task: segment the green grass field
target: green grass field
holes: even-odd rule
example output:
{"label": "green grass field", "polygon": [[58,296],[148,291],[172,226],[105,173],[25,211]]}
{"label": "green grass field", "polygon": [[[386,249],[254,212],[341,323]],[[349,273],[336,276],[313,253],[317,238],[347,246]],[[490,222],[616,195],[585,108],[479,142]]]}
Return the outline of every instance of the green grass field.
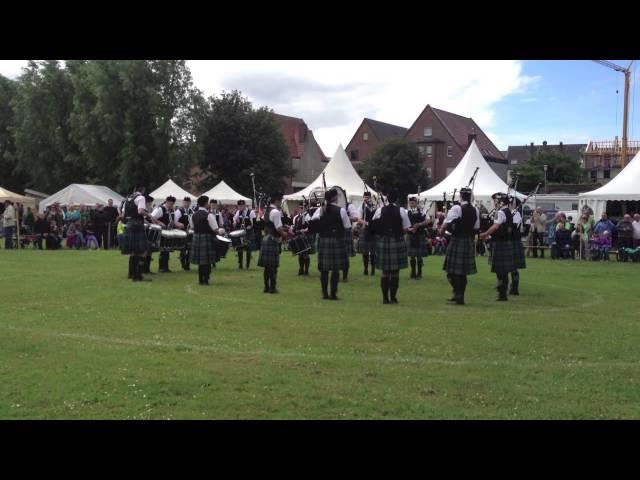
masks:
{"label": "green grass field", "polygon": [[[422,281],[409,281],[407,269],[402,272],[399,305],[381,305],[379,278],[363,277],[360,257],[352,261],[351,281],[339,287],[340,302],[322,301],[314,255],[311,277],[297,277],[297,261],[289,253],[283,254],[279,278],[280,295],[262,294],[262,268],[239,271],[231,255],[214,270],[211,287],[197,286],[197,271],[180,272],[176,254],[171,257],[172,274],[152,275],[153,282],[134,284],[126,279],[127,259],[116,251],[0,251],[0,419],[435,419],[640,418],[640,298],[638,294],[639,265],[631,264],[533,260],[521,274],[521,296],[504,303],[495,303],[495,279],[483,258],[478,259],[479,274],[470,277],[466,307],[447,306],[445,300],[451,292],[441,269],[443,257],[428,257]],[[157,253],[152,270],[157,271]]]}

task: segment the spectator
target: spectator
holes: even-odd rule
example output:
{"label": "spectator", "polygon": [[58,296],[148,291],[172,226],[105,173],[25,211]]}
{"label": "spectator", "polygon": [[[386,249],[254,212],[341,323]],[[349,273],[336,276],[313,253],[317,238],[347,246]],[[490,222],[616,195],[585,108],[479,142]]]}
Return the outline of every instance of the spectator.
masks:
{"label": "spectator", "polygon": [[561,224],[564,225],[564,229],[569,232],[571,232],[572,228],[571,224],[567,219],[566,215],[563,213],[559,213],[556,218],[557,218],[557,222],[555,226],[556,230],[558,230]]}
{"label": "spectator", "polygon": [[35,243],[38,248],[42,251],[42,240],[47,238],[49,233],[50,225],[45,219],[44,213],[39,213],[34,225]]}
{"label": "spectator", "polygon": [[22,223],[24,232],[29,234],[33,233],[34,226],[35,222],[35,218],[32,209],[28,206],[26,215],[24,216],[23,225]]}
{"label": "spectator", "polygon": [[94,223],[89,219],[84,229],[85,240],[87,248],[91,248],[91,244],[95,246],[95,250],[99,249],[99,244],[98,240],[96,236],[96,229]]}
{"label": "spectator", "polygon": [[61,246],[61,242],[60,229],[57,224],[55,220],[51,220],[49,223],[50,227],[49,228],[49,233],[47,237],[46,245],[46,249],[51,250],[58,250]]}
{"label": "spectator", "polygon": [[615,227],[612,222],[608,219],[608,215],[603,212],[601,218],[594,226],[592,231],[596,234],[601,234],[605,231],[612,232]]}
{"label": "spectator", "polygon": [[124,223],[120,219],[117,224],[116,230],[117,234],[117,241],[118,245],[121,245],[122,240],[124,236]]}
{"label": "spectator", "polygon": [[[534,246],[533,253],[533,257],[537,259],[538,251],[537,246],[544,246],[547,221],[547,217],[544,213],[542,208],[538,207],[533,215],[531,222],[531,227],[532,245]],[[544,248],[540,248],[541,258],[544,258]]]}
{"label": "spectator", "polygon": [[80,221],[81,217],[81,215],[79,211],[74,205],[69,205],[68,210],[64,215],[64,221],[68,223],[76,223]]}
{"label": "spectator", "polygon": [[82,244],[79,240],[79,236],[76,227],[76,223],[70,223],[68,226],[66,236],[66,246],[69,248],[77,248],[77,249],[81,248]]}
{"label": "spectator", "polygon": [[[104,208],[101,204],[97,204],[96,209],[93,213],[93,225],[95,229],[95,236],[100,247],[107,249],[108,243],[109,244],[107,227],[108,221]],[[88,244],[88,238],[87,241]]]}
{"label": "spectator", "polygon": [[104,207],[105,225],[107,232],[108,243],[103,242],[102,248],[107,249],[114,245],[115,245],[116,234],[117,226],[117,222],[119,215],[118,209],[113,205],[113,200],[108,198],[108,205]]}
{"label": "spectator", "polygon": [[635,248],[640,247],[640,213],[636,213],[634,216],[634,221],[632,222],[633,228],[633,234],[634,246]]}
{"label": "spectator", "polygon": [[15,210],[13,203],[9,200],[4,201],[5,209],[3,213],[3,224],[5,240],[5,249],[13,249],[13,237],[16,223]]}
{"label": "spectator", "polygon": [[618,239],[617,248],[632,248],[634,244],[633,239],[634,229],[631,216],[629,214],[625,214],[622,220],[617,224],[616,229],[618,233]]}
{"label": "spectator", "polygon": [[592,259],[597,260],[601,259],[605,261],[609,261],[609,251],[612,245],[611,240],[610,231],[605,231],[601,234],[594,234],[592,238]]}
{"label": "spectator", "polygon": [[90,212],[84,204],[80,204],[79,206],[80,218],[80,230],[84,231],[85,227],[89,221],[90,217]]}
{"label": "spectator", "polygon": [[588,214],[583,214],[579,222],[576,227],[576,231],[578,236],[579,241],[579,245],[580,257],[585,260],[587,259],[587,254],[591,239],[592,227],[589,221]]}
{"label": "spectator", "polygon": [[566,223],[561,221],[558,225],[558,229],[556,230],[553,244],[554,250],[553,258],[570,258],[571,254],[571,235],[570,231],[566,227]]}

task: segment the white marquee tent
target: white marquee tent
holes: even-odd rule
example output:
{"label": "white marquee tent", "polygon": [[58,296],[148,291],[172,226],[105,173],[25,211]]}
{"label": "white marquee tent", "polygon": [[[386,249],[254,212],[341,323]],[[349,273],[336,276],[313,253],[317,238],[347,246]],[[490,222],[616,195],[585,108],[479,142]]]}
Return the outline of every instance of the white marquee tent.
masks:
{"label": "white marquee tent", "polygon": [[[342,146],[343,145],[339,145],[334,155],[333,155],[323,171],[316,179],[303,190],[284,196],[284,200],[285,210],[292,212],[298,202],[303,200],[303,196],[308,199],[313,191],[323,187],[323,173],[325,177],[327,188],[334,186],[341,186],[345,191],[349,201],[358,209],[362,203],[365,184],[356,171]],[[373,196],[377,194],[371,187],[366,186]]]}
{"label": "white marquee tent", "polygon": [[607,201],[640,201],[640,151],[615,177],[603,186],[595,190],[588,192],[579,194],[579,207],[581,211],[586,205],[593,210],[595,218],[598,220],[602,213],[606,211]]}
{"label": "white marquee tent", "polygon": [[225,182],[221,181],[211,189],[203,194],[207,196],[211,199],[217,200],[219,204],[236,205],[238,200],[244,200],[248,205],[252,205],[252,201],[251,199],[240,194],[234,190]]}
{"label": "white marquee tent", "polygon": [[172,196],[176,198],[176,205],[181,205],[182,200],[186,197],[190,197],[192,200],[192,204],[194,204],[197,197],[193,194],[185,190],[176,184],[173,180],[169,179],[165,183],[149,194],[150,196],[154,198],[153,207],[162,204],[168,196]]}
{"label": "white marquee tent", "polygon": [[[458,200],[460,189],[467,186],[477,167],[479,167],[473,188],[473,197],[474,203],[481,203],[491,211],[493,204],[491,197],[494,193],[501,192],[507,193],[508,186],[494,171],[487,163],[474,140],[463,157],[453,171],[442,181],[433,187],[414,196],[419,195],[421,201],[442,201],[445,192],[447,200],[451,200],[455,189]],[[518,192],[517,196],[522,200],[526,197]]]}
{"label": "white marquee tent", "polygon": [[105,186],[81,184],[72,184],[41,201],[39,205],[39,211],[44,212],[48,206],[58,202],[62,206],[67,206],[73,204],[83,204],[89,207],[94,207],[98,204],[107,205],[108,200],[112,199],[115,206],[119,206],[124,197],[109,188]]}

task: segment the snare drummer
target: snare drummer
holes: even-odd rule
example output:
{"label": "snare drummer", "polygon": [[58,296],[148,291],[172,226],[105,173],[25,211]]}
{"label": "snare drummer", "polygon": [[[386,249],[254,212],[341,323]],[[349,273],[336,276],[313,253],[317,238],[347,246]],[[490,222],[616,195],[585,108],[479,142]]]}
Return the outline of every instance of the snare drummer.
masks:
{"label": "snare drummer", "polygon": [[[189,236],[189,231],[190,219],[193,214],[193,210],[191,207],[191,198],[186,196],[183,200],[183,205],[175,211],[175,223],[177,227],[185,231]],[[185,248],[180,251],[180,259],[183,270],[190,270],[189,253],[189,241],[186,241]]]}
{"label": "snare drummer", "polygon": [[148,243],[145,233],[143,219],[148,215],[145,210],[145,198],[144,194],[145,188],[141,185],[137,185],[132,193],[123,203],[123,215],[126,226],[123,239],[121,246],[121,253],[129,256],[129,271],[130,277],[134,282],[146,280],[150,282],[150,279],[143,279],[144,259],[148,251]]}
{"label": "snare drummer", "polygon": [[246,269],[249,269],[251,258],[251,250],[253,242],[253,237],[254,233],[253,229],[256,216],[254,212],[246,207],[246,204],[244,200],[238,200],[237,204],[238,208],[233,218],[233,224],[234,228],[244,228],[246,231],[246,235],[244,239],[244,244],[237,247],[239,269],[243,269],[243,252],[246,252]]}
{"label": "snare drummer", "polygon": [[[166,199],[164,203],[154,209],[151,215],[164,229],[172,229],[174,226],[174,206],[176,198],[170,195]],[[169,251],[161,251],[159,254],[159,262],[158,269],[159,273],[170,273],[169,266],[169,259],[170,255]]]}
{"label": "snare drummer", "polygon": [[224,229],[220,228],[216,220],[215,215],[207,210],[208,197],[203,195],[197,199],[197,209],[190,219],[190,225],[194,232],[191,252],[191,264],[198,265],[199,281],[199,285],[208,285],[212,267],[217,261],[215,246],[215,233],[223,235]]}

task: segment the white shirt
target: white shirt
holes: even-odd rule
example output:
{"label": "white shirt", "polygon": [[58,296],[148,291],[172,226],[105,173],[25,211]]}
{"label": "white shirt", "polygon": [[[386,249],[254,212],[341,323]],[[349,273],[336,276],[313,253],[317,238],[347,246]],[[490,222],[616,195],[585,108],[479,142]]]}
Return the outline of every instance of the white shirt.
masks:
{"label": "white shirt", "polygon": [[362,220],[366,221],[365,213],[365,209],[371,212],[371,211],[375,213],[376,208],[375,205],[373,205],[369,206],[365,203],[364,202],[359,210],[358,218]]}
{"label": "white shirt", "polygon": [[[175,210],[175,216],[174,220],[175,222],[179,222],[183,215],[180,209],[176,209],[178,210]],[[183,207],[181,208],[185,208],[186,211],[188,211],[190,207],[188,208]]]}
{"label": "white shirt", "polygon": [[[216,221],[214,214],[210,213],[209,213],[207,217],[207,220],[210,227],[214,232],[219,232],[221,229]],[[189,220],[189,222],[191,229],[194,229],[193,219],[193,215]],[[196,210],[198,211],[201,210],[205,211],[209,211],[206,208],[200,207]]]}
{"label": "white shirt", "polygon": [[512,213],[513,217],[513,221],[514,225],[518,225],[521,224],[522,220],[522,218],[519,212],[517,210]]}
{"label": "white shirt", "polygon": [[12,205],[8,205],[5,210],[3,214],[4,227],[13,227],[15,223],[15,210],[13,206]]}
{"label": "white shirt", "polygon": [[[411,223],[409,219],[407,210],[402,207],[399,208],[400,212],[400,216],[402,220],[402,227],[403,229],[407,229],[411,227]],[[382,211],[382,207],[381,207],[376,210],[376,211],[372,219],[372,220],[376,220],[380,218],[381,218]]]}
{"label": "white shirt", "polygon": [[134,200],[134,202],[137,208],[139,213],[142,209],[144,211],[146,207],[146,200],[144,196],[142,195],[138,195]]}
{"label": "white shirt", "polygon": [[273,224],[276,229],[276,230],[282,227],[282,214],[278,208],[274,205],[273,204],[269,207],[273,209],[270,211],[269,220]]}
{"label": "white shirt", "polygon": [[635,221],[632,222],[633,230],[633,238],[639,240],[640,240],[640,221],[633,220]]}
{"label": "white shirt", "polygon": [[[462,218],[462,205],[468,204],[468,202],[464,201],[459,205],[455,205],[448,211],[446,219],[444,220],[444,224],[447,224],[451,223],[458,218]],[[476,207],[474,207],[476,212],[476,221],[473,228],[477,231],[480,227],[480,218],[479,209]],[[434,225],[435,228],[435,222]]]}
{"label": "white shirt", "polygon": [[[345,229],[350,229],[351,227],[351,223],[345,209],[341,207],[340,210],[340,214],[343,225]],[[311,220],[318,220],[321,218],[322,214],[323,208],[318,208],[314,214]],[[335,207],[335,204],[331,204],[334,205]]]}
{"label": "white shirt", "polygon": [[502,210],[496,210],[496,212],[494,220],[494,224],[501,224],[506,223],[507,219],[506,216]]}
{"label": "white shirt", "polygon": [[359,217],[357,209],[352,205],[354,204],[348,204],[347,208],[347,212],[348,216],[351,221],[357,221]]}
{"label": "white shirt", "polygon": [[[239,222],[240,214],[240,210],[237,210],[233,218],[234,224]],[[248,216],[252,222],[256,219],[256,216],[253,210],[250,210]],[[247,217],[246,216],[247,209],[246,209],[242,212],[243,214],[243,218]]]}

